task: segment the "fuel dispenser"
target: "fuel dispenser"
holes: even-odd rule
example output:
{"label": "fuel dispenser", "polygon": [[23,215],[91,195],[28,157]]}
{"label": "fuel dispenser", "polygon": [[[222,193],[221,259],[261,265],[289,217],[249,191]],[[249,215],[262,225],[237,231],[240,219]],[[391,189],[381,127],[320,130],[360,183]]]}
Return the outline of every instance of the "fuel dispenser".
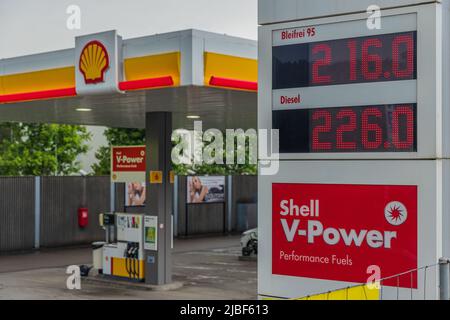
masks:
{"label": "fuel dispenser", "polygon": [[113,214],[105,214],[101,215],[101,224],[106,231],[106,243],[103,248],[103,257],[102,270],[103,274],[109,276],[129,279],[135,281],[144,281],[145,277],[144,262],[144,247],[143,243],[144,231],[144,214],[115,213]]}

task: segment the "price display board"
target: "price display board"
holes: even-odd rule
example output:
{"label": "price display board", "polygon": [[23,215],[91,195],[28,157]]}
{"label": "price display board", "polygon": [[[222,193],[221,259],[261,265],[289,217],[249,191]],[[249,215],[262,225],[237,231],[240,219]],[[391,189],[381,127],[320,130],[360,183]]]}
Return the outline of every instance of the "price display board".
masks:
{"label": "price display board", "polygon": [[[448,124],[450,94],[448,88],[450,39],[445,31],[450,24],[449,11],[443,11],[440,3],[389,7],[383,0],[381,28],[370,28],[361,0],[347,0],[345,13],[337,13],[344,6],[327,6],[317,1],[288,0],[283,4],[279,1],[260,7],[262,18],[274,17],[259,28],[258,129],[278,129],[280,162],[272,161],[264,148],[259,157],[261,173],[258,178],[258,226],[260,250],[258,260],[258,294],[260,298],[300,298],[347,288],[367,281],[369,267],[378,266],[383,279],[408,271],[437,262],[448,239],[449,201],[441,195],[448,194],[450,174],[450,130]],[[397,275],[395,282],[384,281],[382,290],[383,300],[403,296],[409,299],[437,298],[438,292],[438,274],[437,270],[426,274],[427,281],[432,278],[432,285],[425,284],[425,275],[409,273],[403,280]],[[276,173],[265,171],[268,163],[276,165]],[[359,243],[353,243],[348,234],[357,235]],[[372,234],[377,234],[377,243],[372,243]],[[389,234],[394,236],[387,242]]]}
{"label": "price display board", "polygon": [[398,159],[427,158],[436,154],[435,134],[436,124],[436,96],[431,90],[436,81],[436,71],[431,67],[435,58],[431,55],[433,43],[426,35],[434,32],[425,24],[426,17],[413,12],[403,12],[399,9],[397,13],[383,17],[383,28],[376,30],[367,29],[366,19],[338,18],[285,23],[263,27],[260,34],[262,44],[271,48],[260,52],[260,59],[265,68],[260,68],[260,78],[259,127],[279,129],[279,149],[282,159]]}
{"label": "price display board", "polygon": [[416,79],[416,32],[406,32],[335,40],[278,46],[273,48],[273,89],[298,88],[303,87],[386,81],[411,80]]}
{"label": "price display board", "polygon": [[417,129],[416,104],[403,104],[401,105],[362,106],[310,109],[289,110],[273,112],[273,121],[282,131],[282,136],[289,136],[291,139],[281,139],[279,148],[285,152],[314,152],[318,153],[325,152],[413,152],[417,150]]}

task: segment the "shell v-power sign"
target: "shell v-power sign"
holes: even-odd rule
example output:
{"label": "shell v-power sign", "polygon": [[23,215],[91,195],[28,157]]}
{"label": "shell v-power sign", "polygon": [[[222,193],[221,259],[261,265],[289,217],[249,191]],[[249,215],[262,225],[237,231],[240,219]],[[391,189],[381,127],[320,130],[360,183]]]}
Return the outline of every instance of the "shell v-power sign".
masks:
{"label": "shell v-power sign", "polygon": [[[390,0],[377,1],[379,22],[372,24],[371,0],[322,1],[308,0],[259,0],[259,60],[258,125],[260,129],[277,129],[279,139],[279,170],[274,175],[260,175],[258,182],[258,224],[259,228],[258,275],[258,293],[260,298],[300,298],[366,284],[375,279],[382,285],[379,291],[383,299],[436,299],[439,295],[439,275],[435,266],[441,257],[450,256],[450,61],[450,1]],[[274,159],[261,153],[260,157],[261,169]]]}

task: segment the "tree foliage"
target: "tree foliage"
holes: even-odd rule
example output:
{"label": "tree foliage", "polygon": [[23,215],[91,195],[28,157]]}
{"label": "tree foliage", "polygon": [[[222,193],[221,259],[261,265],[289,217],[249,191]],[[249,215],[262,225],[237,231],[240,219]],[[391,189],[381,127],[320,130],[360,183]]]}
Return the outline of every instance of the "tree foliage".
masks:
{"label": "tree foliage", "polygon": [[120,146],[141,145],[145,144],[145,129],[114,128],[107,128],[104,134],[109,145],[100,147],[96,152],[95,156],[98,162],[93,165],[92,164],[92,168],[94,175],[110,175],[111,167],[110,168],[111,158],[111,146]]}
{"label": "tree foliage", "polygon": [[[108,128],[104,133],[107,139],[108,145],[100,147],[97,151],[95,156],[98,162],[91,167],[95,175],[110,175],[111,151],[111,146],[145,145],[145,129],[110,128]],[[257,175],[257,166],[249,162],[249,144],[247,143],[245,147],[245,164],[239,164],[235,161],[235,164],[226,164],[226,156],[227,154],[225,142],[224,141],[223,152],[223,160],[224,164],[209,164],[203,163],[202,165],[188,164],[173,164],[173,169],[176,175]],[[242,147],[235,142],[234,148],[235,152],[235,160],[237,159],[237,151]]]}
{"label": "tree foliage", "polygon": [[[237,140],[233,140],[233,144],[228,147],[226,139],[222,139],[222,151],[220,155],[216,157],[216,151],[212,152],[211,157],[216,158],[221,159],[222,164],[215,163],[211,164],[205,163],[203,155],[203,164],[195,164],[194,158],[194,154],[190,154],[189,164],[182,163],[180,164],[173,164],[173,169],[176,175],[182,176],[191,175],[257,175],[257,165],[252,163],[250,155],[251,154],[249,141],[245,139],[245,145],[239,144]],[[208,146],[208,143],[203,142],[202,147],[197,151],[204,155],[205,151]],[[239,163],[238,158],[238,152],[244,152],[244,163]],[[235,158],[231,163],[227,163],[227,155],[231,158]],[[173,141],[174,145],[176,145],[177,141]]]}
{"label": "tree foliage", "polygon": [[87,152],[89,148],[86,143],[91,139],[91,135],[84,126],[70,125],[42,124],[10,123],[5,123],[0,125],[0,175],[19,176],[28,175],[37,176],[41,175],[45,176],[52,175],[67,175],[78,173],[81,164],[77,160],[78,156]]}

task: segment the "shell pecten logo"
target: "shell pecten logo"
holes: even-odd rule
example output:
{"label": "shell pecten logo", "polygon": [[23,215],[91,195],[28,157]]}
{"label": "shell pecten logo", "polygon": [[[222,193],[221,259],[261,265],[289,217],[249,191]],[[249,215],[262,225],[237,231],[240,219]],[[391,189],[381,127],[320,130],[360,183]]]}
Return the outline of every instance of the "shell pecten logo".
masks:
{"label": "shell pecten logo", "polygon": [[86,84],[93,84],[97,83],[104,82],[104,76],[106,71],[109,67],[109,58],[108,53],[105,47],[101,42],[94,40],[86,44],[80,54],[79,67],[80,72],[83,74],[84,78]]}

